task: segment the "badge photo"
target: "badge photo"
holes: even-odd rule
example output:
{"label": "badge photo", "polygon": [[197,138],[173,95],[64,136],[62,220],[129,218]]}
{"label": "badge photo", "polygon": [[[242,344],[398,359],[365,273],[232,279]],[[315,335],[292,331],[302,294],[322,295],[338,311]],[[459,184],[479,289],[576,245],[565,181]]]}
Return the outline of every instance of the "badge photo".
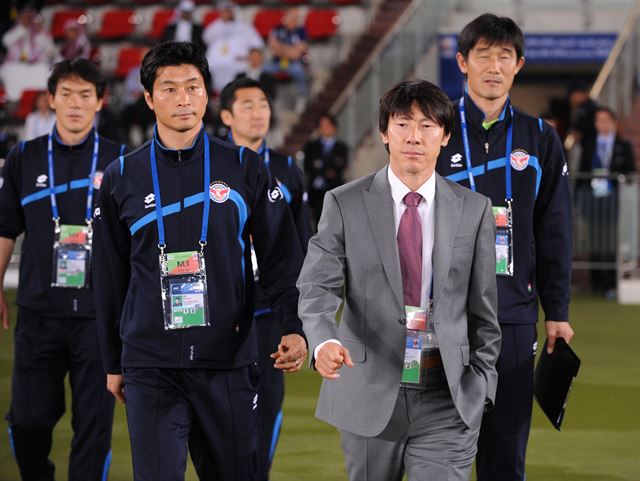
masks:
{"label": "badge photo", "polygon": [[511,165],[515,170],[520,171],[524,170],[528,165],[529,160],[530,156],[527,152],[521,149],[513,150],[510,156],[510,161]]}
{"label": "badge photo", "polygon": [[210,198],[213,202],[220,203],[224,203],[229,198],[231,189],[228,185],[220,181],[216,181],[211,184],[209,190],[209,194]]}
{"label": "badge photo", "polygon": [[93,178],[93,188],[97,190],[99,190],[102,182],[103,176],[103,172],[101,171],[96,171]]}

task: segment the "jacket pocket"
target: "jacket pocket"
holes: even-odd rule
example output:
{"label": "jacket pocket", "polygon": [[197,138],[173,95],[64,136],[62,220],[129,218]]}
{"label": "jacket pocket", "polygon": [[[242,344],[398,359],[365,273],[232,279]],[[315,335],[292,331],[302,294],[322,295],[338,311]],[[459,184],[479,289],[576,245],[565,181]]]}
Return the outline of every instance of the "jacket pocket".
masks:
{"label": "jacket pocket", "polygon": [[468,345],[464,345],[460,347],[462,358],[462,362],[464,366],[469,366],[470,363],[469,358],[469,347]]}
{"label": "jacket pocket", "polygon": [[363,363],[366,359],[366,346],[363,342],[354,340],[346,339],[340,339],[340,341],[344,347],[348,349],[352,360],[355,363]]}

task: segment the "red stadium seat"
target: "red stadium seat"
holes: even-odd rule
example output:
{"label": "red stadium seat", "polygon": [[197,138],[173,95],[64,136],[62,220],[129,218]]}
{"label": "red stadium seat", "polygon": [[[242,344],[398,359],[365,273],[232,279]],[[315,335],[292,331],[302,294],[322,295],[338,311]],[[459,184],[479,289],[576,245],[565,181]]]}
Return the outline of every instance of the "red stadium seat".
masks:
{"label": "red stadium seat", "polygon": [[123,47],[118,54],[118,60],[116,68],[114,72],[114,76],[121,79],[127,76],[127,75],[131,69],[140,65],[142,60],[143,49],[139,47]]}
{"label": "red stadium seat", "polygon": [[150,38],[156,40],[160,39],[163,35],[166,28],[173,18],[175,14],[175,9],[156,9],[153,15],[151,28],[147,35]]}
{"label": "red stadium seat", "polygon": [[272,29],[280,25],[282,18],[284,15],[284,11],[279,9],[270,9],[268,10],[260,10],[255,16],[253,22],[256,29],[263,38],[267,38]]}
{"label": "red stadium seat", "polygon": [[210,24],[216,20],[221,16],[220,11],[216,10],[211,10],[207,12],[203,18],[202,24],[203,28],[205,28]]}
{"label": "red stadium seat", "polygon": [[42,92],[42,90],[23,90],[19,103],[18,108],[14,113],[14,117],[20,121],[24,121],[29,113],[33,111],[35,105],[35,101],[38,94]]}
{"label": "red stadium seat", "polygon": [[280,3],[284,5],[303,5],[309,3],[309,0],[281,0]]}
{"label": "red stadium seat", "polygon": [[52,19],[51,32],[52,37],[56,40],[60,40],[64,38],[64,25],[68,20],[77,19],[82,16],[86,14],[85,10],[79,9],[75,9],[71,10],[59,10],[55,12]]}
{"label": "red stadium seat", "polygon": [[341,21],[340,17],[335,10],[325,9],[313,9],[308,12],[305,22],[305,27],[307,31],[309,38],[313,40],[327,39],[335,35],[338,27]]}
{"label": "red stadium seat", "polygon": [[103,13],[101,28],[97,35],[100,39],[109,40],[121,39],[131,35],[134,33],[135,25],[140,22],[132,9],[118,9],[116,10],[108,10]]}

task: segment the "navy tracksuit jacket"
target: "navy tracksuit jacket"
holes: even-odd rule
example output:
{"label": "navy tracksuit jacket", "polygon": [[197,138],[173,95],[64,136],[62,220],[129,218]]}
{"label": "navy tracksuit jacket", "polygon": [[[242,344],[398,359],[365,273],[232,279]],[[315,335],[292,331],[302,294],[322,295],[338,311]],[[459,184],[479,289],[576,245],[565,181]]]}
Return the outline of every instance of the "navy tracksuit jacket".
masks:
{"label": "navy tracksuit jacket", "polygon": [[297,310],[298,292],[294,285],[303,259],[292,219],[283,194],[256,153],[210,137],[211,185],[220,184],[230,188],[223,202],[213,202],[209,192],[202,196],[204,135],[202,130],[192,146],[180,151],[165,149],[156,141],[156,153],[166,236],[167,252],[198,250],[204,200],[211,203],[205,256],[207,272],[210,326],[169,331],[164,330],[161,300],[158,237],[149,152],[151,142],[147,143],[112,165],[105,173],[98,208],[95,214],[96,244],[94,277],[103,363],[108,373],[119,373],[123,367],[188,368],[231,369],[257,362],[256,344],[253,326],[254,286],[250,255],[250,235],[253,240],[261,270],[260,282],[285,333],[303,333]]}

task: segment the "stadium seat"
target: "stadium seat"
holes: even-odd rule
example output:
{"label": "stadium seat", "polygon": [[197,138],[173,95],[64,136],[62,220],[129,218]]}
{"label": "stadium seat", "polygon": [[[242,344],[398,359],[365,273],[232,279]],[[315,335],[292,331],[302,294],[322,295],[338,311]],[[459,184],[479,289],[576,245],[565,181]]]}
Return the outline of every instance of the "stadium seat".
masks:
{"label": "stadium seat", "polygon": [[175,13],[175,9],[166,9],[162,8],[155,10],[153,15],[151,28],[147,35],[150,38],[154,40],[158,40],[162,37],[167,26],[173,18]]}
{"label": "stadium seat", "polygon": [[221,13],[217,10],[210,10],[204,15],[202,23],[203,28],[205,28],[211,23],[220,17]]}
{"label": "stadium seat", "polygon": [[308,13],[305,20],[305,26],[310,40],[320,40],[329,38],[335,35],[342,19],[335,10],[327,9],[311,9]]}
{"label": "stadium seat", "polygon": [[280,3],[284,5],[304,5],[310,2],[308,1],[310,0],[281,0]]}
{"label": "stadium seat", "polygon": [[329,0],[329,3],[335,5],[359,5],[361,2],[361,0]]}
{"label": "stadium seat", "polygon": [[18,107],[18,109],[14,112],[14,116],[17,120],[24,121],[29,113],[33,111],[35,105],[35,101],[38,94],[42,92],[42,90],[31,90],[29,89],[22,92]]}
{"label": "stadium seat", "polygon": [[133,34],[136,24],[139,23],[139,19],[131,9],[118,9],[114,10],[109,10],[105,11],[102,18],[102,22],[100,30],[97,34],[98,38],[105,40],[113,40],[125,38]]}
{"label": "stadium seat", "polygon": [[114,73],[114,77],[121,79],[125,78],[131,69],[141,64],[143,48],[133,46],[135,47],[124,47],[119,51],[117,64]]}
{"label": "stadium seat", "polygon": [[264,38],[267,38],[272,29],[279,25],[284,15],[284,11],[280,9],[270,9],[257,12],[253,20],[254,26],[260,35]]}
{"label": "stadium seat", "polygon": [[52,19],[51,28],[51,34],[54,40],[60,40],[64,38],[64,25],[68,20],[77,19],[82,16],[86,14],[85,10],[81,9],[74,9],[70,10],[59,10],[55,12]]}

